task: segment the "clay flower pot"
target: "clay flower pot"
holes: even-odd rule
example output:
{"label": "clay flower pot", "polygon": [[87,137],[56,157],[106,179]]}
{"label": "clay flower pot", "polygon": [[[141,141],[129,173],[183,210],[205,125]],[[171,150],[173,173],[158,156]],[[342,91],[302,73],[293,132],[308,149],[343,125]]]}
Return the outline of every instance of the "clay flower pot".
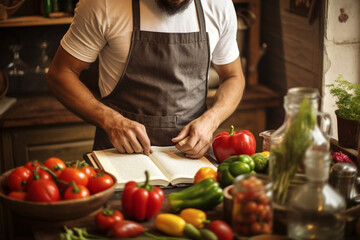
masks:
{"label": "clay flower pot", "polygon": [[337,121],[338,141],[340,146],[347,148],[351,148],[355,149],[357,148],[359,143],[360,125],[360,121],[352,120],[345,119],[338,116],[338,110],[335,111]]}

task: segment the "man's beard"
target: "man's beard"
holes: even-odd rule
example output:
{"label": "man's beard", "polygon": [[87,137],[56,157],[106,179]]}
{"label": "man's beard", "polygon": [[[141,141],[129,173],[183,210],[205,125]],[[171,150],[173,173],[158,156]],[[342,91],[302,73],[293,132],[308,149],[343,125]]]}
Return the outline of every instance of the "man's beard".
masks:
{"label": "man's beard", "polygon": [[185,10],[190,4],[193,1],[191,0],[184,0],[183,2],[179,3],[174,3],[168,0],[156,0],[156,2],[159,8],[164,11],[169,15],[173,15],[180,12]]}

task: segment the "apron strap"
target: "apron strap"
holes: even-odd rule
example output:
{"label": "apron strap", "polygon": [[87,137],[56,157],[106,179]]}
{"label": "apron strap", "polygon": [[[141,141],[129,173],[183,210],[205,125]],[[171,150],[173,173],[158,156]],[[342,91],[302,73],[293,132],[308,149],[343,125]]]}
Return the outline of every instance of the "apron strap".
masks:
{"label": "apron strap", "polygon": [[207,37],[206,32],[206,28],[205,19],[201,2],[200,0],[195,0],[195,2],[197,13],[198,19],[200,26],[200,32],[203,39],[204,41]]}
{"label": "apron strap", "polygon": [[133,18],[133,31],[140,30],[140,10],[139,1],[141,0],[132,0],[132,4]]}

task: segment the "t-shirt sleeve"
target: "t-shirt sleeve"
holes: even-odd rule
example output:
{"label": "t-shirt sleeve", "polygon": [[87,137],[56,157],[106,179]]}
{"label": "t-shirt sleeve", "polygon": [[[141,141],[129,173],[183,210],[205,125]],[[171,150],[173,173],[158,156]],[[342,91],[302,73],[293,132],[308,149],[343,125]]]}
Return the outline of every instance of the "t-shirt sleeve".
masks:
{"label": "t-shirt sleeve", "polygon": [[212,57],[212,62],[218,65],[222,65],[230,63],[237,59],[239,56],[239,52],[238,45],[236,40],[237,34],[237,18],[235,9],[232,1],[227,0],[223,17],[221,21],[221,29],[220,36],[219,40],[214,49]]}
{"label": "t-shirt sleeve", "polygon": [[93,0],[83,0],[79,1],[76,7],[74,16],[73,21],[69,29],[63,37],[60,43],[64,50],[76,58],[82,61],[87,62],[94,62],[99,54],[101,50],[106,43],[106,38],[105,40],[104,34],[106,30],[106,22],[105,4],[98,4],[103,1]]}

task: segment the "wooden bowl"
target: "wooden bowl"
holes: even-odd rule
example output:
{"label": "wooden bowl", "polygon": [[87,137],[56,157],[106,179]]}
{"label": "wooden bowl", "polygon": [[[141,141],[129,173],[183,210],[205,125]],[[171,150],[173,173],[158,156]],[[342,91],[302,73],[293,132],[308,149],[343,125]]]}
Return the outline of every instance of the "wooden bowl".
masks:
{"label": "wooden bowl", "polygon": [[46,221],[61,221],[70,220],[83,217],[101,208],[114,193],[117,183],[117,179],[109,173],[106,174],[111,175],[114,180],[113,186],[101,192],[91,195],[87,198],[72,200],[63,200],[51,203],[42,203],[27,201],[16,200],[7,196],[8,188],[6,183],[7,177],[10,174],[11,170],[0,176],[0,198],[5,207],[15,214],[35,220]]}

